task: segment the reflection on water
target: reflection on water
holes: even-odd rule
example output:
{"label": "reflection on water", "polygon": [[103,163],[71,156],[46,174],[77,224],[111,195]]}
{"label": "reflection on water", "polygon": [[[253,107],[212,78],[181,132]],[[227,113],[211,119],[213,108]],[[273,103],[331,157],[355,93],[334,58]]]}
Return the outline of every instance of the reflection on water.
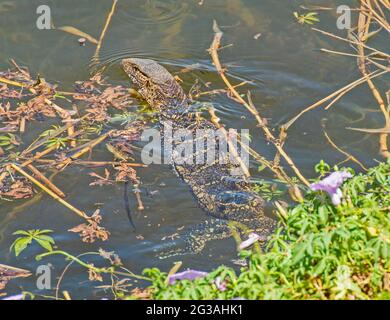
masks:
{"label": "reflection on water", "polygon": [[[98,62],[91,60],[95,47],[90,43],[80,48],[76,37],[56,30],[39,30],[35,28],[36,8],[42,2],[37,0],[19,0],[14,2],[0,1],[0,69],[8,68],[8,59],[13,58],[20,64],[28,66],[34,75],[38,73],[64,90],[71,90],[73,81],[87,79],[91,73],[104,67],[109,82],[128,84],[127,78],[117,65],[120,59],[131,56],[156,59],[183,80],[183,87],[187,91],[197,82],[206,90],[223,88],[223,84],[214,69],[207,51],[213,37],[212,23],[215,18],[225,32],[223,42],[227,47],[220,51],[221,58],[228,68],[228,73],[234,83],[247,82],[242,91],[251,90],[254,103],[270,125],[276,128],[307,106],[359,77],[354,58],[326,55],[318,50],[323,47],[341,51],[349,50],[348,46],[319,35],[306,27],[295,23],[293,13],[303,1],[263,0],[205,0],[202,5],[192,0],[121,0],[106,35]],[[12,232],[19,229],[54,229],[59,247],[75,255],[103,247],[108,251],[115,250],[129,269],[137,273],[147,266],[157,266],[168,270],[172,265],[172,260],[157,260],[155,251],[162,246],[162,238],[176,232],[177,228],[194,225],[203,221],[205,216],[184,184],[179,181],[168,166],[153,166],[137,171],[142,180],[142,195],[146,210],[135,215],[137,233],[133,232],[127,220],[122,201],[123,191],[121,185],[89,189],[89,168],[73,168],[57,176],[55,182],[75,205],[89,212],[94,212],[97,203],[104,203],[101,208],[105,226],[112,234],[109,242],[90,245],[81,244],[77,236],[65,231],[80,223],[78,219],[45,195],[38,201],[0,204],[0,262],[33,270],[39,264],[33,260],[40,248],[34,247],[16,260],[8,251],[14,239]],[[327,143],[323,133],[323,125],[336,143],[368,166],[378,157],[377,137],[344,129],[349,126],[358,127],[381,127],[382,121],[380,113],[376,112],[370,92],[365,86],[360,86],[327,111],[320,108],[303,116],[289,131],[286,149],[306,176],[311,177],[313,165],[321,158],[330,163],[336,163],[345,159]],[[46,1],[52,9],[54,24],[75,26],[98,39],[111,1],[95,0]],[[275,152],[265,139],[248,112],[224,94],[200,96],[200,101],[212,103],[225,126],[236,128],[249,128],[252,138],[252,147],[271,159]],[[202,255],[183,257],[184,266],[208,270],[220,263],[229,264],[235,257],[234,240],[212,242]],[[73,265],[62,283],[63,290],[70,290],[74,298],[104,294],[98,289],[92,292],[83,269]],[[335,32],[334,13],[320,13],[320,28]],[[55,273],[58,277],[66,264],[62,257],[50,259],[55,268]],[[256,165],[252,162],[252,173],[258,178],[271,179],[269,172],[256,173]],[[33,134],[43,130],[38,126],[29,128],[24,138],[31,139]],[[22,281],[26,290],[35,291],[34,279]],[[329,1],[321,4],[328,7],[346,1]],[[17,282],[8,290],[17,292],[22,282]],[[132,211],[136,212],[136,200],[131,198]],[[385,86],[384,80],[377,80],[377,86]],[[98,264],[99,259],[91,256],[91,262]],[[181,72],[190,66],[190,72]]]}

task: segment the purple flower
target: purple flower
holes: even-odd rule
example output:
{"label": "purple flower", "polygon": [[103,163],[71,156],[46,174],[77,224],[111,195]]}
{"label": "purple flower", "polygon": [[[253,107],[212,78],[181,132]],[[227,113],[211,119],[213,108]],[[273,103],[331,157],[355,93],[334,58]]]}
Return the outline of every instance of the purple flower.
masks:
{"label": "purple flower", "polygon": [[331,198],[333,205],[339,205],[341,201],[342,196],[342,192],[339,188],[345,180],[352,177],[351,173],[344,171],[336,171],[317,183],[310,184],[310,188],[314,191],[318,191],[319,190],[327,192]]}
{"label": "purple flower", "polygon": [[9,296],[5,298],[1,299],[4,300],[23,300],[24,296],[23,294],[19,294],[17,295]]}
{"label": "purple flower", "polygon": [[174,274],[170,276],[169,277],[168,282],[169,284],[173,284],[176,280],[190,280],[190,281],[194,280],[198,278],[202,278],[207,276],[209,274],[206,272],[204,272],[190,269],[183,272]]}
{"label": "purple flower", "polygon": [[227,290],[227,285],[226,281],[222,281],[221,277],[219,275],[215,280],[215,284],[218,290],[222,292]]}

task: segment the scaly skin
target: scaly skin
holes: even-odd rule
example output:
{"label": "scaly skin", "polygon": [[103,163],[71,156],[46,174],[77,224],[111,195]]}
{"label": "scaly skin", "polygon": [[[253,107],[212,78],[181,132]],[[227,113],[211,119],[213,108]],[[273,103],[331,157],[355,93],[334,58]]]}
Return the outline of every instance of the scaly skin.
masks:
{"label": "scaly skin", "polygon": [[[185,250],[174,250],[171,255],[192,252],[200,252],[208,240],[221,239],[231,236],[231,231],[228,225],[228,221],[244,226],[245,231],[253,231],[265,237],[273,231],[276,222],[263,214],[264,200],[257,194],[251,191],[250,186],[243,175],[231,176],[231,170],[239,168],[227,155],[221,159],[217,157],[212,163],[198,164],[186,164],[178,161],[177,155],[173,152],[171,161],[174,168],[179,177],[188,185],[202,208],[215,219],[202,225],[198,228],[193,229],[187,237],[187,245]],[[159,110],[160,124],[170,123],[173,131],[184,129],[193,131],[201,129],[217,130],[216,126],[206,119],[198,119],[194,113],[189,111],[187,98],[181,87],[167,70],[153,60],[135,58],[122,60],[122,67],[135,85],[139,88],[139,92],[150,105]],[[217,137],[215,148],[217,156],[219,146]],[[180,144],[182,141],[173,141],[173,145]],[[191,147],[195,148],[196,138]],[[203,139],[201,143],[207,143]]]}

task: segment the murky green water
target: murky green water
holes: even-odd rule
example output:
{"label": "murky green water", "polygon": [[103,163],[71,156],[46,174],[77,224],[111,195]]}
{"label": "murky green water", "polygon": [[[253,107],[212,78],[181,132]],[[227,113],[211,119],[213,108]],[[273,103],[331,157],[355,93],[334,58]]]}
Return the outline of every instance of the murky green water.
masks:
{"label": "murky green water", "polygon": [[[105,38],[101,53],[101,62],[93,68],[105,65],[110,67],[106,72],[109,82],[125,84],[129,82],[117,63],[124,57],[143,57],[157,60],[173,72],[195,64],[195,70],[181,75],[184,88],[188,91],[197,79],[212,83],[212,88],[223,88],[223,83],[215,72],[207,51],[213,38],[212,23],[215,18],[224,31],[223,44],[233,44],[220,52],[222,60],[229,66],[229,74],[235,83],[245,80],[251,82],[243,90],[251,89],[254,104],[275,129],[307,106],[348,83],[360,77],[354,58],[331,55],[320,52],[320,48],[349,52],[349,46],[316,33],[294,21],[293,12],[299,10],[299,5],[333,6],[353,1],[221,0],[205,0],[202,6],[196,0],[119,0],[117,9]],[[175,233],[177,228],[202,222],[205,216],[186,187],[167,166],[152,166],[138,171],[142,181],[142,196],[146,209],[135,217],[137,232],[132,232],[123,208],[123,185],[94,188],[87,187],[92,180],[87,174],[94,169],[74,167],[57,176],[54,181],[67,195],[67,199],[76,206],[90,213],[94,211],[97,203],[102,203],[103,225],[112,233],[108,242],[89,245],[82,243],[77,235],[65,231],[81,222],[79,218],[44,194],[41,201],[9,203],[0,203],[0,262],[32,270],[42,263],[34,260],[35,255],[42,251],[36,246],[31,247],[17,259],[8,250],[14,239],[13,232],[19,229],[53,229],[58,247],[75,255],[101,248],[118,253],[127,267],[137,274],[150,265],[168,270],[177,259],[158,260],[155,256],[161,245],[163,237]],[[36,9],[43,1],[29,0],[0,1],[0,69],[7,69],[9,59],[13,58],[21,65],[29,66],[32,74],[41,74],[50,82],[56,82],[62,90],[71,90],[75,81],[89,79],[95,46],[89,43],[84,47],[80,47],[76,37],[56,30],[40,30],[36,28]],[[286,149],[307,178],[313,176],[313,166],[321,159],[333,164],[343,160],[344,156],[334,150],[324,138],[322,124],[337,144],[369,166],[379,159],[377,136],[350,131],[346,127],[378,128],[383,126],[383,119],[368,88],[364,85],[350,93],[328,110],[318,109],[306,114],[290,129]],[[70,25],[78,28],[98,38],[112,2],[103,0],[63,1],[48,1],[44,2],[51,7],[54,26]],[[200,100],[213,103],[226,126],[236,128],[249,128],[252,135],[252,147],[271,158],[274,151],[245,109],[223,95],[205,96]],[[184,267],[208,270],[222,263],[230,265],[236,256],[234,240],[211,242],[202,254],[182,257]],[[74,265],[63,279],[61,290],[68,290],[74,298],[110,296],[105,292],[89,282],[85,270]],[[7,293],[18,293],[21,289],[41,294],[52,294],[52,291],[38,292],[34,277],[12,282],[7,288]],[[318,27],[336,33],[335,11],[321,11]],[[67,263],[61,256],[43,261],[52,263],[54,276],[58,277]],[[39,124],[29,128],[24,138],[28,139],[41,130]],[[252,163],[252,173],[259,178],[272,179],[269,173],[256,174],[256,164]],[[385,78],[377,81],[379,88],[386,88]],[[89,261],[101,264],[101,258],[90,257]],[[136,212],[135,198],[132,198],[132,211]],[[375,45],[386,46],[379,37]],[[261,32],[259,39],[253,38]],[[141,234],[144,239],[136,239]]]}

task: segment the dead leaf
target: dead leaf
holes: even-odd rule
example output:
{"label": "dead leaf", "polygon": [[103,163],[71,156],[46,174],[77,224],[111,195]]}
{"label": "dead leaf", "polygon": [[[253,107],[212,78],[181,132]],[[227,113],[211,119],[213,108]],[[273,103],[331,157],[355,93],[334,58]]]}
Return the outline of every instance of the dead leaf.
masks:
{"label": "dead leaf", "polygon": [[96,239],[101,239],[99,240],[106,241],[109,237],[110,233],[104,228],[99,226],[102,218],[100,214],[100,210],[98,208],[87,223],[81,224],[67,231],[79,233],[81,237],[83,242],[92,243],[96,241]]}
{"label": "dead leaf", "polygon": [[4,289],[7,283],[11,280],[17,278],[23,277],[27,277],[31,276],[31,275],[30,271],[13,267],[6,265],[0,264],[0,290]]}

